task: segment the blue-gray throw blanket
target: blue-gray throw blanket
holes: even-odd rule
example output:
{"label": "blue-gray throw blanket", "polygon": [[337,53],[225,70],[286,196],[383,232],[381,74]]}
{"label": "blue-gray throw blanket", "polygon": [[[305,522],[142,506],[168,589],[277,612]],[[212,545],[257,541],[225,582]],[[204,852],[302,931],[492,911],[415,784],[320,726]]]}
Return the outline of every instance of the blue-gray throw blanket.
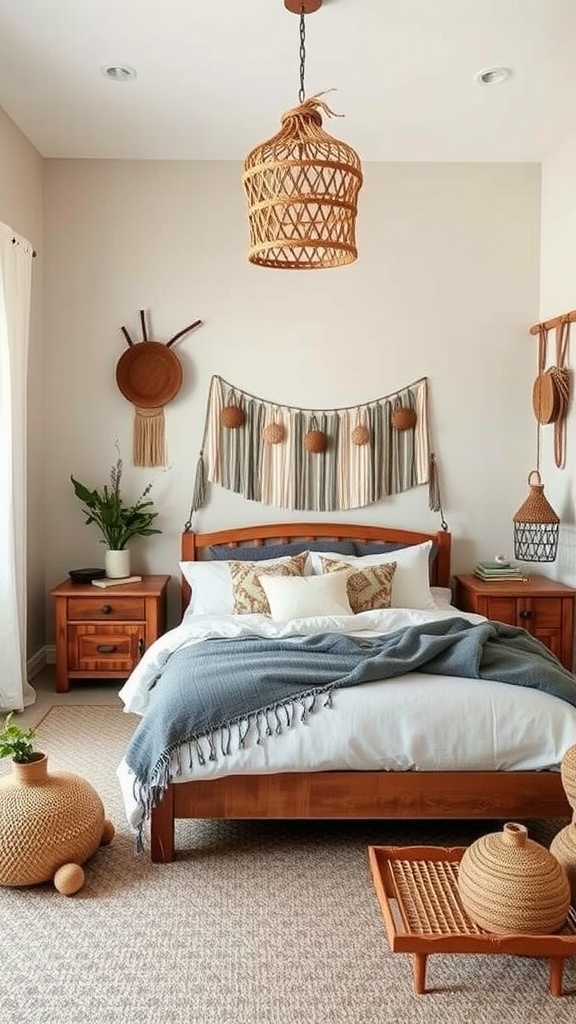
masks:
{"label": "blue-gray throw blanket", "polygon": [[576,679],[545,646],[523,629],[489,621],[477,625],[456,617],[408,627],[373,639],[337,634],[271,639],[252,636],[235,639],[207,639],[172,653],[152,686],[149,706],[127,748],[126,759],[135,776],[135,794],[145,820],[171,781],[171,757],[187,744],[188,766],[228,754],[232,743],[261,742],[263,735],[279,734],[284,728],[303,721],[318,706],[330,706],[333,689],[394,677],[414,671],[499,681],[539,689],[576,706]]}

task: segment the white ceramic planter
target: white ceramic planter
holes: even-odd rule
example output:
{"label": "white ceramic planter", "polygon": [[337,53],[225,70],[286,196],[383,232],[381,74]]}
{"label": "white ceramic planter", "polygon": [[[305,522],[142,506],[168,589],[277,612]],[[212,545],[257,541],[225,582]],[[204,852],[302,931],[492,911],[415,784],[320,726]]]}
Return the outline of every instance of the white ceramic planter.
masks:
{"label": "white ceramic planter", "polygon": [[130,551],[127,549],[115,550],[107,549],[105,553],[105,567],[106,577],[111,579],[116,578],[123,578],[130,575]]}

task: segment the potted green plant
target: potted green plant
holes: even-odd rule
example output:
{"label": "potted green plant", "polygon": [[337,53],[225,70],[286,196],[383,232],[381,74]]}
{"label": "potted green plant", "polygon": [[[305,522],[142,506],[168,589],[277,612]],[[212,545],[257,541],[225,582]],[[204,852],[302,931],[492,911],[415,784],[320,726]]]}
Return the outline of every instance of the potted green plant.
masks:
{"label": "potted green plant", "polygon": [[86,525],[95,524],[101,533],[101,542],[107,545],[107,556],[111,553],[125,552],[124,558],[106,557],[106,576],[119,578],[130,574],[129,556],[126,545],[136,537],[162,533],[153,524],[158,514],[153,509],[153,502],[148,497],[152,484],[148,484],[138,499],[130,504],[125,501],[121,492],[122,468],[122,459],[118,458],[110,473],[110,483],[100,488],[90,489],[71,475],[71,479],[76,495],[82,503],[82,510],[86,516]]}
{"label": "potted green plant", "polygon": [[41,759],[45,755],[40,752],[35,751],[32,742],[36,735],[36,731],[32,728],[24,730],[13,722],[13,711],[5,717],[4,727],[0,732],[0,758],[11,757],[16,764],[27,764]]}

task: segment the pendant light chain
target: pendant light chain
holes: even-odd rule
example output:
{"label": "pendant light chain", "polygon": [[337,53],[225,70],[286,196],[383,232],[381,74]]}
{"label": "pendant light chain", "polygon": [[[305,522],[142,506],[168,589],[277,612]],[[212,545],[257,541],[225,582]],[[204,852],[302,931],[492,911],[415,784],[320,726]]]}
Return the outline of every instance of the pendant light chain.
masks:
{"label": "pendant light chain", "polygon": [[300,63],[300,86],[298,95],[300,104],[303,104],[305,100],[305,61],[306,57],[305,42],[306,29],[305,28],[305,23],[304,4],[302,4],[300,15],[300,45],[299,49]]}

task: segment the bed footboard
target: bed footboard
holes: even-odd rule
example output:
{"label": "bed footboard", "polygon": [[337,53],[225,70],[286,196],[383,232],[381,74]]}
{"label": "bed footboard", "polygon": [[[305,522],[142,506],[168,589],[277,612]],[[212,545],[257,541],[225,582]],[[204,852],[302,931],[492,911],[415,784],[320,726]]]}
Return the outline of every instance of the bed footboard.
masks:
{"label": "bed footboard", "polygon": [[212,780],[170,784],[165,796],[152,812],[150,846],[152,861],[165,863],[175,859],[174,825],[177,818],[250,819],[381,819],[492,819],[515,820],[572,816],[558,772],[335,772],[324,772],[231,776]]}

